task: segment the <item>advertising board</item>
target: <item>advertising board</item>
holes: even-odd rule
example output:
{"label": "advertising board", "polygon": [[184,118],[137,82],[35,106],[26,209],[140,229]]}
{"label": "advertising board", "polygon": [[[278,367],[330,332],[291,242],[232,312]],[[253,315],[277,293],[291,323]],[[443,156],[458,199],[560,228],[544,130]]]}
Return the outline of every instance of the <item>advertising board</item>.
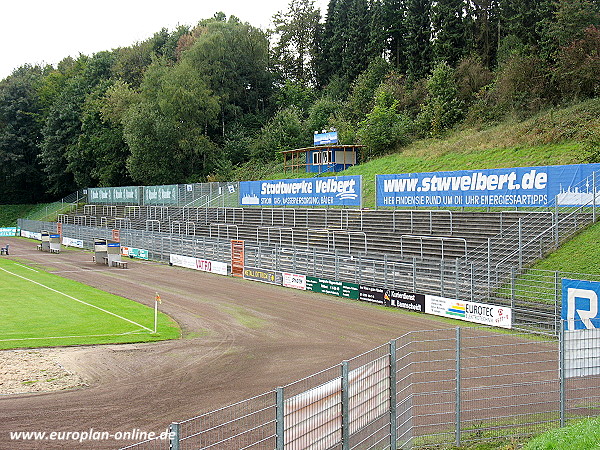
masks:
{"label": "advertising board", "polygon": [[4,227],[0,228],[0,237],[4,237],[15,236],[17,235],[17,228],[15,227]]}
{"label": "advertising board", "polygon": [[596,375],[600,375],[600,309],[599,305],[600,293],[600,283],[582,280],[562,279],[562,315],[564,330],[564,356],[565,376],[569,378]]}
{"label": "advertising board", "polygon": [[178,204],[179,198],[179,190],[178,185],[163,185],[161,186],[146,186],[143,188],[144,192],[144,204],[149,205],[173,205]]}
{"label": "advertising board", "polygon": [[329,131],[321,133],[315,133],[313,136],[313,142],[314,146],[326,145],[331,144],[338,144],[338,131]]}
{"label": "advertising board", "polygon": [[429,314],[471,322],[481,324],[489,325],[508,329],[512,328],[512,311],[510,307],[506,307],[453,299],[430,295],[425,295],[425,312]]}
{"label": "advertising board", "polygon": [[359,285],[354,283],[341,282],[317,277],[307,276],[306,279],[306,290],[310,290],[315,292],[333,295],[358,300],[359,298]]}
{"label": "advertising board", "polygon": [[360,285],[359,300],[380,304],[388,306],[420,312],[425,312],[425,295],[405,292],[401,291],[383,288]]}
{"label": "advertising board", "polygon": [[139,192],[141,187],[135,186],[124,186],[122,187],[111,187],[89,188],[88,193],[89,203],[104,203],[109,204],[116,203],[121,204],[125,203],[138,205],[140,198]]}
{"label": "advertising board", "polygon": [[284,287],[294,288],[292,289],[306,290],[306,275],[288,273],[283,271],[282,276],[282,283]]}
{"label": "advertising board", "polygon": [[544,206],[555,200],[559,206],[577,206],[593,203],[594,199],[600,204],[600,188],[592,182],[586,181],[595,172],[600,170],[600,164],[578,164],[572,165],[525,167],[514,168],[471,170],[383,175],[376,175],[377,206],[412,207],[519,207]]}
{"label": "advertising board", "polygon": [[39,232],[33,232],[25,230],[21,230],[21,236],[27,238],[38,240],[41,240],[42,238],[41,233]]}
{"label": "advertising board", "polygon": [[227,264],[223,262],[209,260],[205,260],[197,258],[173,254],[170,254],[170,264],[177,266],[188,268],[196,270],[214,273],[222,275],[227,275]]}
{"label": "advertising board", "polygon": [[263,181],[248,181],[240,182],[240,205],[245,206],[350,206],[362,207],[362,176],[339,176],[337,177],[322,177],[298,179],[288,179]]}
{"label": "advertising board", "polygon": [[62,240],[62,244],[66,246],[74,247],[79,248],[84,248],[84,244],[83,240],[79,239],[75,239],[67,237],[63,237]]}
{"label": "advertising board", "polygon": [[130,247],[125,246],[121,246],[120,251],[121,249],[121,254],[124,256],[129,256],[129,257],[138,259],[147,260],[149,259],[149,254],[148,250]]}
{"label": "advertising board", "polygon": [[276,271],[257,268],[248,267],[244,267],[243,278],[255,281],[271,284],[282,285],[282,278],[281,273]]}

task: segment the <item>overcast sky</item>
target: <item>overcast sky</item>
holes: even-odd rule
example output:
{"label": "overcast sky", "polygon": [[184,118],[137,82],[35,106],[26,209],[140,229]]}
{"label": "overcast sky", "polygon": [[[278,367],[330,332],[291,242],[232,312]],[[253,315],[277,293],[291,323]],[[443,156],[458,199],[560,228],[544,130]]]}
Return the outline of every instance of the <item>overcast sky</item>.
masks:
{"label": "overcast sky", "polygon": [[[67,56],[77,57],[80,53],[90,55],[99,51],[128,46],[148,38],[165,26],[171,31],[179,25],[195,25],[199,20],[212,17],[218,11],[237,16],[240,20],[265,29],[271,25],[271,19],[276,12],[288,9],[289,0],[167,0],[160,1],[150,0],[3,0],[0,15],[0,79],[6,78],[16,68],[25,64],[39,64],[46,63],[54,65]],[[320,9],[323,17],[326,11],[328,0],[315,0],[315,6]]]}

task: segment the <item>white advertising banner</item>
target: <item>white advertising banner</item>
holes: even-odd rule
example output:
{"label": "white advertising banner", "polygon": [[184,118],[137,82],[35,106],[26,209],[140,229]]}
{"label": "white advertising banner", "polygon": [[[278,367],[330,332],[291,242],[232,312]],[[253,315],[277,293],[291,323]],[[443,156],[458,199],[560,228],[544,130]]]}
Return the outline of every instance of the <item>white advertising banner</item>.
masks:
{"label": "white advertising banner", "polygon": [[84,244],[83,240],[70,238],[68,237],[63,237],[62,240],[62,244],[66,246],[81,248],[84,248]]}
{"label": "white advertising banner", "polygon": [[172,265],[208,272],[214,273],[222,275],[227,275],[227,264],[222,262],[201,259],[180,255],[170,254],[170,262]]}
{"label": "white advertising banner", "polygon": [[505,328],[512,329],[512,308],[452,299],[430,295],[425,295],[425,312],[429,314],[471,322]]}
{"label": "white advertising banner", "polygon": [[21,230],[21,235],[22,237],[38,240],[42,241],[41,240],[41,233],[37,232],[32,232],[24,230]]}
{"label": "white advertising banner", "polygon": [[286,273],[282,273],[283,281],[283,286],[296,289],[306,290],[306,276],[298,274]]}

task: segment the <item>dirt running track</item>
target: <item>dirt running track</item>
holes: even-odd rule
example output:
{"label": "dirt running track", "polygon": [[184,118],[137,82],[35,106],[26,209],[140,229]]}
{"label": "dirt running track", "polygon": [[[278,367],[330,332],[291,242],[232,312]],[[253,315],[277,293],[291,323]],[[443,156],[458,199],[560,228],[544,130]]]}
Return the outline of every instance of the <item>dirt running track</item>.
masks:
{"label": "dirt running track", "polygon": [[71,348],[61,354],[61,363],[68,369],[82,375],[90,386],[74,390],[49,393],[0,396],[0,449],[116,448],[129,442],[109,442],[88,444],[53,442],[10,441],[9,431],[107,431],[111,433],[135,429],[160,432],[172,421],[182,420],[273,389],[339,363],[412,330],[450,328],[447,323],[393,310],[384,310],[364,303],[342,300],[334,297],[184,269],[152,262],[131,261],[127,270],[97,266],[91,262],[91,253],[65,248],[60,255],[37,252],[35,241],[10,239],[10,258],[41,267],[57,274],[151,306],[156,292],[161,292],[162,301],[161,309],[180,324],[184,336],[180,340],[149,344],[92,346]]}

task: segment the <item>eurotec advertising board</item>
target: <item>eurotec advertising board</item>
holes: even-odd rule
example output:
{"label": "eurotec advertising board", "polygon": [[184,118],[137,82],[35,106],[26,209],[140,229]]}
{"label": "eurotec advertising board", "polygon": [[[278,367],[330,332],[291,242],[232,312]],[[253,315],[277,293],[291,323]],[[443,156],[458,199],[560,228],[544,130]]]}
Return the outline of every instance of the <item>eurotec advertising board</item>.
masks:
{"label": "eurotec advertising board", "polygon": [[359,296],[359,300],[380,304],[388,306],[420,312],[425,312],[425,295],[405,292],[383,288],[360,285]]}
{"label": "eurotec advertising board", "polygon": [[175,266],[178,266],[223,275],[227,275],[227,264],[222,262],[217,261],[205,260],[197,258],[179,255],[170,254],[170,263]]}
{"label": "eurotec advertising board", "polygon": [[244,267],[243,278],[255,281],[271,284],[282,285],[282,278],[281,273],[276,271],[257,268],[248,267]]}
{"label": "eurotec advertising board", "polygon": [[354,283],[349,283],[314,277],[308,276],[306,278],[306,290],[310,290],[315,292],[333,295],[358,300],[359,298],[359,285]]}
{"label": "eurotec advertising board", "polygon": [[512,329],[512,312],[510,307],[505,307],[473,302],[450,299],[431,295],[425,295],[425,312],[429,314],[471,322],[505,328]]}
{"label": "eurotec advertising board", "polygon": [[410,207],[418,206],[423,207],[517,207],[544,206],[556,199],[558,206],[577,206],[587,204],[593,204],[595,195],[596,201],[600,205],[600,176],[595,187],[593,181],[585,182],[595,172],[600,170],[600,164],[580,164],[575,165],[547,166],[493,169],[383,175],[376,175],[377,206]]}
{"label": "eurotec advertising board", "polygon": [[262,181],[248,181],[240,182],[240,205],[245,206],[348,206],[362,207],[362,176],[339,176],[337,177],[322,177],[299,179],[290,179]]}

